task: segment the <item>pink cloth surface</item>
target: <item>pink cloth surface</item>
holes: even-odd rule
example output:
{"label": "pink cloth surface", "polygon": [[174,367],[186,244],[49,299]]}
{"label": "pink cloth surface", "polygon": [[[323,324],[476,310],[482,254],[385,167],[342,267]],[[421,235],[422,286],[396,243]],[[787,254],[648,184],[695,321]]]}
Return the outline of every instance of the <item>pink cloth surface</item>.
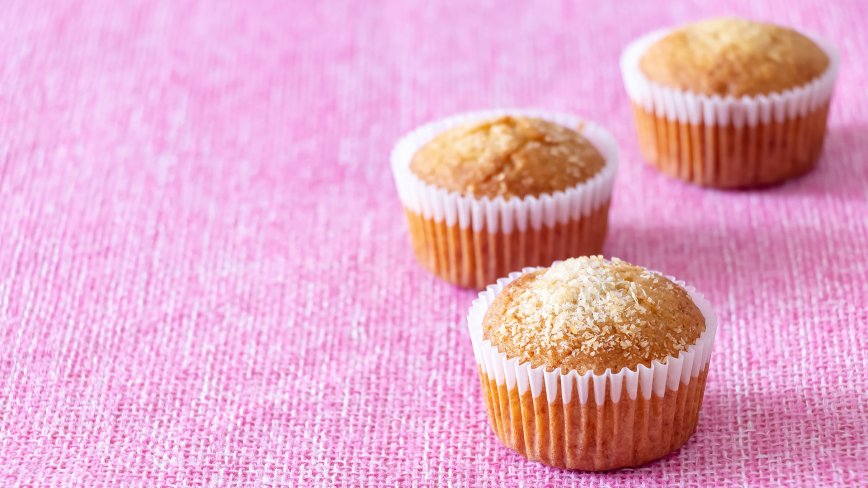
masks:
{"label": "pink cloth surface", "polygon": [[[868,2],[753,1],[631,2],[212,2],[187,0],[152,2],[5,2],[0,23],[0,485],[23,485],[502,486],[750,485],[863,486],[868,478],[868,132]],[[605,252],[683,278],[711,298],[721,321],[698,432],[681,451],[639,469],[600,474],[564,471],[529,462],[500,445],[487,423],[464,317],[475,293],[455,288],[425,273],[414,260],[388,164],[390,148],[399,135],[428,120],[461,111],[502,106],[532,107],[580,114],[609,128],[623,148]],[[824,154],[816,171],[796,181],[760,191],[724,192],[696,188],[662,176],[642,163],[618,67],[619,52],[632,38],[655,28],[726,12],[773,20],[819,33],[839,46],[843,58]]]}

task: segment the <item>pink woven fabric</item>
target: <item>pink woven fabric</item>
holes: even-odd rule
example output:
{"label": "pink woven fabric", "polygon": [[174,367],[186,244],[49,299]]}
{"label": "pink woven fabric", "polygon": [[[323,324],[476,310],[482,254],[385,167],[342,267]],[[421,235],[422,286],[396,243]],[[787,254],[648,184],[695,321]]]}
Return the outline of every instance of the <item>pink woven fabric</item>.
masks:
{"label": "pink woven fabric", "polygon": [[[0,32],[0,485],[100,485],[491,486],[764,485],[857,485],[868,478],[868,118],[868,2],[603,2],[219,2],[190,1],[4,2]],[[500,445],[487,424],[464,317],[475,293],[448,286],[415,264],[387,161],[392,144],[402,133],[425,121],[460,111],[501,106],[535,107],[581,114],[610,128],[624,150],[606,252],[688,280],[711,299],[722,319],[699,429],[679,453],[639,469],[600,474],[566,472],[528,462]],[[843,60],[824,157],[815,173],[764,191],[726,192],[704,190],[665,178],[642,164],[618,70],[618,53],[629,40],[653,28],[730,11],[814,30],[839,45]]]}

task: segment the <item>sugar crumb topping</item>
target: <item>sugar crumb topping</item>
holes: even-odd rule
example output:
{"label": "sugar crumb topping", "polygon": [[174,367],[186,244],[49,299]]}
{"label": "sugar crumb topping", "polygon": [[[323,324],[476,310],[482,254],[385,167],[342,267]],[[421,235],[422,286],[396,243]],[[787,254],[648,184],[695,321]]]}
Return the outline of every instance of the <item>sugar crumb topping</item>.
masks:
{"label": "sugar crumb topping", "polygon": [[475,197],[519,197],[559,191],[588,180],[603,168],[605,161],[601,153],[576,130],[538,118],[519,116],[502,116],[494,118],[460,125],[444,131],[419,149],[411,161],[411,169],[416,176],[430,184]]}
{"label": "sugar crumb topping", "polygon": [[676,354],[694,343],[704,329],[704,319],[684,289],[659,274],[615,258],[610,261],[600,256],[569,259],[537,273],[528,279],[516,281],[517,288],[498,296],[485,319],[484,334],[497,346],[512,356],[520,356],[526,361],[555,368],[603,371],[607,368],[616,370]]}

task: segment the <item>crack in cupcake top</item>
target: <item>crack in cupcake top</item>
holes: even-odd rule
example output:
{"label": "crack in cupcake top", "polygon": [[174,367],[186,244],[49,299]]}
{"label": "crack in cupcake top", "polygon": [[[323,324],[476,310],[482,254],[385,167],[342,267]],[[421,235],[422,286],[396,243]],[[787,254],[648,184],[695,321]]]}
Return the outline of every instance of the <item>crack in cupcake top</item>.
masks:
{"label": "crack in cupcake top", "polygon": [[705,329],[704,317],[683,288],[659,274],[614,258],[610,261],[598,256],[569,259],[549,268],[525,274],[504,288],[491,305],[483,321],[483,336],[510,358],[517,357],[535,367],[544,365],[547,370],[561,368],[563,372],[576,369],[580,374],[590,370],[600,375],[608,368],[616,372],[625,367],[632,369],[641,364],[649,366],[652,361],[674,356],[696,342]]}
{"label": "crack in cupcake top", "polygon": [[468,196],[479,197],[502,198],[533,196],[565,190],[588,180],[600,171],[605,163],[603,156],[592,144],[577,131],[542,119],[519,116],[504,116],[458,126],[441,133],[417,151],[410,163],[411,171],[424,182]]}
{"label": "crack in cupcake top", "polygon": [[828,56],[813,40],[790,28],[736,18],[715,18],[687,25],[670,33],[650,46],[640,59],[640,68],[648,79],[661,85],[704,95],[753,96],[780,92],[807,84],[824,73],[829,65]]}

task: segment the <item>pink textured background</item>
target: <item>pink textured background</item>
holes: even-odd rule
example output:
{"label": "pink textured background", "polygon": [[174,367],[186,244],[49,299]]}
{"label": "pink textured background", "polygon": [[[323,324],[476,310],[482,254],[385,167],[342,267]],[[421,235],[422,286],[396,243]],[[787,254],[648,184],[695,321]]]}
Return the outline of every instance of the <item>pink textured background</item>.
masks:
{"label": "pink textured background", "polygon": [[[865,483],[868,475],[868,305],[868,3],[864,2],[655,2],[241,2],[188,0],[155,2],[4,2],[0,19],[0,482],[5,485],[362,485],[653,485],[848,485]],[[641,469],[605,474],[570,473],[533,464],[500,446],[486,422],[463,316],[474,295],[431,278],[414,261],[387,162],[392,142],[417,124],[458,111],[500,106],[534,107],[578,113],[607,126],[622,144],[623,155],[606,252],[681,277],[709,295],[722,319],[700,427],[686,449]],[[642,165],[617,67],[618,53],[630,39],[653,28],[728,11],[774,20],[819,32],[840,46],[843,60],[825,152],[817,172],[766,191],[718,192],[691,187],[663,177]]]}

